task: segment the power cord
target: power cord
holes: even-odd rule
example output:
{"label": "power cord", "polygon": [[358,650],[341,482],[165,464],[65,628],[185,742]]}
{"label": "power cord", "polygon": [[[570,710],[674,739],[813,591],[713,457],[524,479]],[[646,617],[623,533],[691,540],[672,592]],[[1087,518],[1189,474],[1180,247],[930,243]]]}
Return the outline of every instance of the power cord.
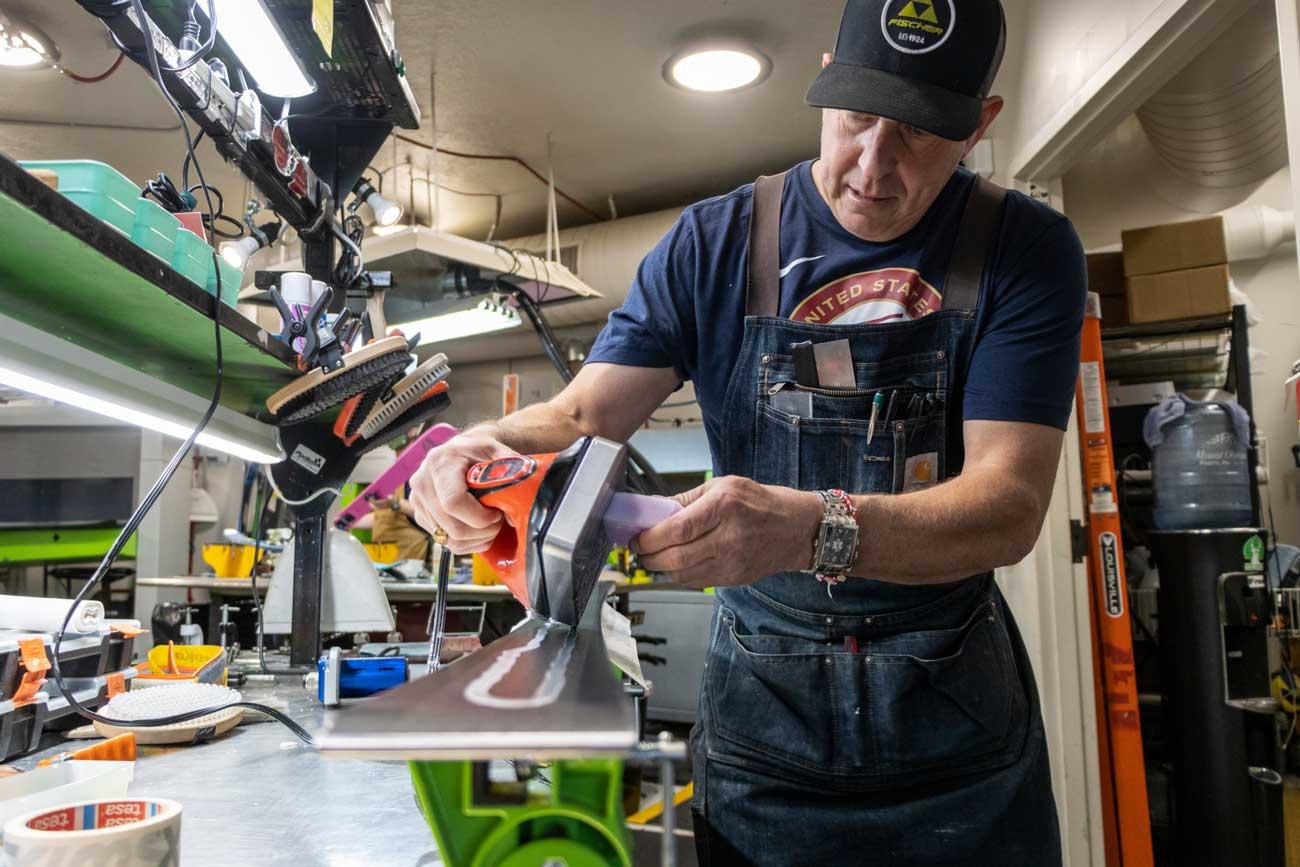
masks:
{"label": "power cord", "polygon": [[[217,30],[215,0],[207,0],[209,27],[209,37],[194,50],[192,56],[177,66],[159,65],[148,19],[135,0],[77,0],[84,9],[102,20],[113,18],[125,14],[128,8],[134,8],[144,37],[144,48],[151,72],[162,71],[173,73],[183,72],[196,64],[206,56],[215,45]],[[196,0],[191,0],[186,21],[183,27],[182,44],[193,44],[201,29],[195,16]],[[113,31],[109,29],[109,36],[121,53],[139,62],[139,52],[125,47]],[[174,102],[168,93],[169,102]]]}
{"label": "power cord", "polygon": [[[254,551],[253,563],[249,574],[251,591],[256,611],[256,643],[259,667],[262,673],[272,675],[300,675],[310,673],[313,669],[305,667],[287,667],[271,668],[266,661],[264,643],[264,607],[257,588],[257,567],[261,551],[261,522],[265,507],[265,499],[259,499],[253,527]],[[273,490],[283,500],[274,484],[268,477]]]}
{"label": "power cord", "polygon": [[427,630],[430,638],[429,651],[426,667],[426,673],[432,673],[442,668],[441,655],[446,623],[447,597],[449,590],[451,559],[450,550],[442,544],[437,575],[437,595],[430,612],[430,618]]}
{"label": "power cord", "polygon": [[[212,397],[199,423],[169,461],[158,478],[129,518],[91,577],[74,598],[55,638],[51,671],[54,683],[72,708],[85,719],[119,726],[122,721],[100,715],[81,704],[66,684],[60,665],[60,648],[75,611],[97,588],[127,542],[133,535],[191,450],[200,434],[207,426],[220,403],[224,379],[223,353],[221,327],[221,274],[214,249],[212,256],[218,291],[214,297],[215,381]],[[157,727],[175,725],[235,707],[251,709],[276,719],[307,744],[314,745],[312,735],[298,723],[277,709],[254,702],[241,701],[164,717],[130,721],[132,727]],[[185,116],[165,86],[152,40],[147,38],[145,48],[152,76],[179,119],[189,153],[196,170],[210,217],[216,213],[200,164],[194,154],[194,145]],[[112,7],[120,14],[128,1],[147,30],[148,19],[141,0],[105,0],[91,5]],[[216,30],[215,13],[210,0],[212,31]]]}
{"label": "power cord", "polygon": [[[521,288],[502,278],[497,281],[499,288],[506,288],[529,319],[538,335],[548,358],[566,384],[572,381],[573,375],[569,369],[555,334],[537,302]],[[638,493],[664,495],[668,492],[666,483],[641,452],[628,442],[626,446],[629,465],[627,475],[628,484]]]}

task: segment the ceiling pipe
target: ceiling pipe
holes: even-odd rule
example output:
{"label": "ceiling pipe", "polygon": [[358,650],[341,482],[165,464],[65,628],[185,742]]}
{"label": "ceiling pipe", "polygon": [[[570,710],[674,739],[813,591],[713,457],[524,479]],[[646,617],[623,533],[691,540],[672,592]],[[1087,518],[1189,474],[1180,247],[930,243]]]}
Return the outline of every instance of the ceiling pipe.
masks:
{"label": "ceiling pipe", "polygon": [[1294,241],[1296,237],[1295,211],[1281,211],[1267,206],[1242,204],[1221,212],[1224,223],[1225,242],[1229,261],[1238,261],[1263,258],[1285,243]]}

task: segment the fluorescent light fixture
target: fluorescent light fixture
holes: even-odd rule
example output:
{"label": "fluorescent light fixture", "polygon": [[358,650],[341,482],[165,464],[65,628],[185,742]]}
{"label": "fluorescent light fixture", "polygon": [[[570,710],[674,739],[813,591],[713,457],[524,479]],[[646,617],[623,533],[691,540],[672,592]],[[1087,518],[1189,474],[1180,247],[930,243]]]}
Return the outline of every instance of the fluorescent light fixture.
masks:
{"label": "fluorescent light fixture", "polygon": [[[194,428],[169,419],[107,400],[0,366],[0,383],[10,387],[111,418],[117,421],[156,431],[182,440],[187,439]],[[197,443],[255,463],[278,463],[279,456],[246,446],[215,433],[206,430],[197,437]]]}
{"label": "fluorescent light fixture", "polygon": [[[316,91],[316,85],[308,76],[261,0],[215,0],[218,31],[252,77],[262,93],[272,97],[293,98],[307,95]],[[197,6],[206,16],[207,2],[199,2]]]}
{"label": "fluorescent light fixture", "polygon": [[685,89],[704,92],[724,92],[738,90],[758,84],[770,73],[771,63],[763,54],[749,47],[708,47],[687,50],[674,55],[665,65],[663,72],[669,83]]}
{"label": "fluorescent light fixture", "polygon": [[420,320],[399,324],[403,332],[410,335],[420,334],[419,345],[423,346],[455,339],[507,330],[517,327],[522,323],[518,314],[513,308],[485,298],[473,309],[456,311]]}
{"label": "fluorescent light fixture", "polygon": [[53,67],[59,59],[60,53],[54,42],[42,31],[29,23],[20,22],[5,14],[0,12],[0,67],[20,69],[35,69]]}
{"label": "fluorescent light fixture", "polygon": [[[118,362],[0,315],[0,384],[183,440],[188,437],[206,410],[209,400],[157,379]],[[275,428],[224,407],[219,407],[197,440],[199,444],[256,463],[278,463],[283,457]]]}

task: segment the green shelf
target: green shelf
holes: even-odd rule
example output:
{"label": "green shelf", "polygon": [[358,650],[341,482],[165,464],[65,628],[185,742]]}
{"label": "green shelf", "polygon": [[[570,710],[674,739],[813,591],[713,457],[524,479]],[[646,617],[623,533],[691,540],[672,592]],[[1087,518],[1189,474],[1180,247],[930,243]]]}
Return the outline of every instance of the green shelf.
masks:
{"label": "green shelf", "polygon": [[[14,529],[0,530],[0,566],[51,563],[70,563],[97,560],[105,555],[119,533],[119,527],[104,527],[31,529]],[[137,536],[133,535],[127,542],[118,559],[134,559],[136,555]]]}
{"label": "green shelf", "polygon": [[258,325],[225,305],[219,305],[211,294],[29,174],[4,154],[0,154],[0,307],[6,315],[51,336],[65,340],[202,397],[211,395],[215,369],[214,310],[220,309],[225,374],[222,404],[234,411],[268,421],[264,399],[296,376],[292,350]]}

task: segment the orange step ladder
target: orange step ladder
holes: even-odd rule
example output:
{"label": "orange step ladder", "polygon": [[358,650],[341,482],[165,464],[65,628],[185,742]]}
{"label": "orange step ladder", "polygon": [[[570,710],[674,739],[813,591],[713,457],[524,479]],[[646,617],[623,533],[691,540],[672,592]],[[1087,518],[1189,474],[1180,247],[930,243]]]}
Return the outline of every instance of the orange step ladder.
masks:
{"label": "orange step ladder", "polygon": [[1100,301],[1096,293],[1089,293],[1082,335],[1080,375],[1076,395],[1089,535],[1088,569],[1090,590],[1103,820],[1107,867],[1154,867],[1150,821],[1127,588],[1108,411],[1100,327]]}

